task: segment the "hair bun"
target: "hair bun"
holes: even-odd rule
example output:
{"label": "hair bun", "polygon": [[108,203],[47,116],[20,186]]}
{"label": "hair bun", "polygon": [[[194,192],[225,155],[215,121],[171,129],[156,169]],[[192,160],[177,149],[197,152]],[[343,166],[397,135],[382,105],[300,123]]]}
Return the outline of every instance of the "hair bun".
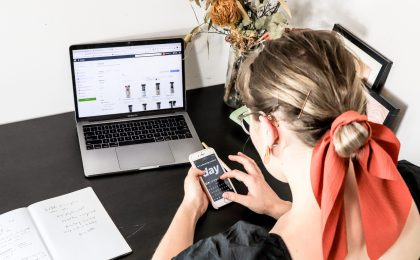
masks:
{"label": "hair bun", "polygon": [[364,123],[354,122],[349,123],[349,124],[341,126],[335,133],[333,137],[333,141],[336,153],[343,158],[350,158],[353,154],[357,153],[360,148],[365,144],[369,136],[369,131],[366,127]]}

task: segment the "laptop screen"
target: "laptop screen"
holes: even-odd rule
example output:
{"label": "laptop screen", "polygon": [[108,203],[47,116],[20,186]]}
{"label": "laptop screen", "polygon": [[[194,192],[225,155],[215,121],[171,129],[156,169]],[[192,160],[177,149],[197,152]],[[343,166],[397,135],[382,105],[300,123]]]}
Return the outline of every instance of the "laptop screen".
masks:
{"label": "laptop screen", "polygon": [[184,107],[183,53],[182,41],[163,42],[149,41],[147,42],[130,42],[122,46],[114,46],[86,45],[86,49],[81,45],[70,48],[73,70],[73,80],[77,110],[79,118],[96,117],[121,114],[129,115],[133,113],[180,108]]}

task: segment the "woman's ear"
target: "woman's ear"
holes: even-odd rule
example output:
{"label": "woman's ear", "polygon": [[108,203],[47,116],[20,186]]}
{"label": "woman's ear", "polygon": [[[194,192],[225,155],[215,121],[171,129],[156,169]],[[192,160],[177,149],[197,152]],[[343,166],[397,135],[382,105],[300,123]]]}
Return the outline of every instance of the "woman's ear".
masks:
{"label": "woman's ear", "polygon": [[274,123],[265,116],[260,116],[259,118],[260,124],[260,128],[262,139],[264,143],[264,145],[271,147],[275,144],[279,137],[279,133],[277,128]]}

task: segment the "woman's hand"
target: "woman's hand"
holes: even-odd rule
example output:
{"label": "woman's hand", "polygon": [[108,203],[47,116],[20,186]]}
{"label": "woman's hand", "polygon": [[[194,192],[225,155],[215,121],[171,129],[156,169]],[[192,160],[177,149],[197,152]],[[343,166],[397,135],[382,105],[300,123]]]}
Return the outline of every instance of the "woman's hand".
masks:
{"label": "woman's hand", "polygon": [[181,210],[187,210],[191,213],[196,215],[196,221],[204,214],[207,209],[209,202],[206,194],[202,187],[200,182],[199,177],[203,175],[203,171],[193,167],[191,167],[184,181],[184,198],[181,204]]}
{"label": "woman's hand", "polygon": [[261,171],[254,160],[253,160],[244,154],[239,152],[238,155],[230,155],[229,159],[243,165],[248,174],[238,170],[234,170],[227,172],[220,177],[220,179],[233,178],[244,183],[248,189],[248,195],[243,195],[232,192],[224,192],[223,197],[232,201],[239,203],[257,213],[268,215],[276,219],[280,218],[281,216],[291,208],[291,203],[280,199],[276,193],[272,189],[265,180]]}
{"label": "woman's hand", "polygon": [[190,169],[184,181],[184,198],[173,219],[168,229],[155,252],[152,259],[171,259],[176,255],[186,248],[192,245],[194,236],[195,228],[197,221],[205,212],[208,206],[208,200],[206,195],[202,188],[198,177],[204,173],[196,168],[190,168]]}

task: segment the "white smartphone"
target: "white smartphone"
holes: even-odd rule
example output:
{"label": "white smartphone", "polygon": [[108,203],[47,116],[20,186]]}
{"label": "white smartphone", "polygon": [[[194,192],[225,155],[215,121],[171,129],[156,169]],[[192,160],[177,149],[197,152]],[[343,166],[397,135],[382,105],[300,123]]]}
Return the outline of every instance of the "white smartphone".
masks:
{"label": "white smartphone", "polygon": [[204,175],[199,178],[202,183],[213,207],[217,209],[231,202],[231,201],[223,198],[222,195],[225,191],[237,192],[229,179],[222,180],[218,178],[225,172],[225,171],[214,149],[210,148],[207,148],[194,153],[189,156],[189,160],[193,166],[203,171],[204,171]]}

